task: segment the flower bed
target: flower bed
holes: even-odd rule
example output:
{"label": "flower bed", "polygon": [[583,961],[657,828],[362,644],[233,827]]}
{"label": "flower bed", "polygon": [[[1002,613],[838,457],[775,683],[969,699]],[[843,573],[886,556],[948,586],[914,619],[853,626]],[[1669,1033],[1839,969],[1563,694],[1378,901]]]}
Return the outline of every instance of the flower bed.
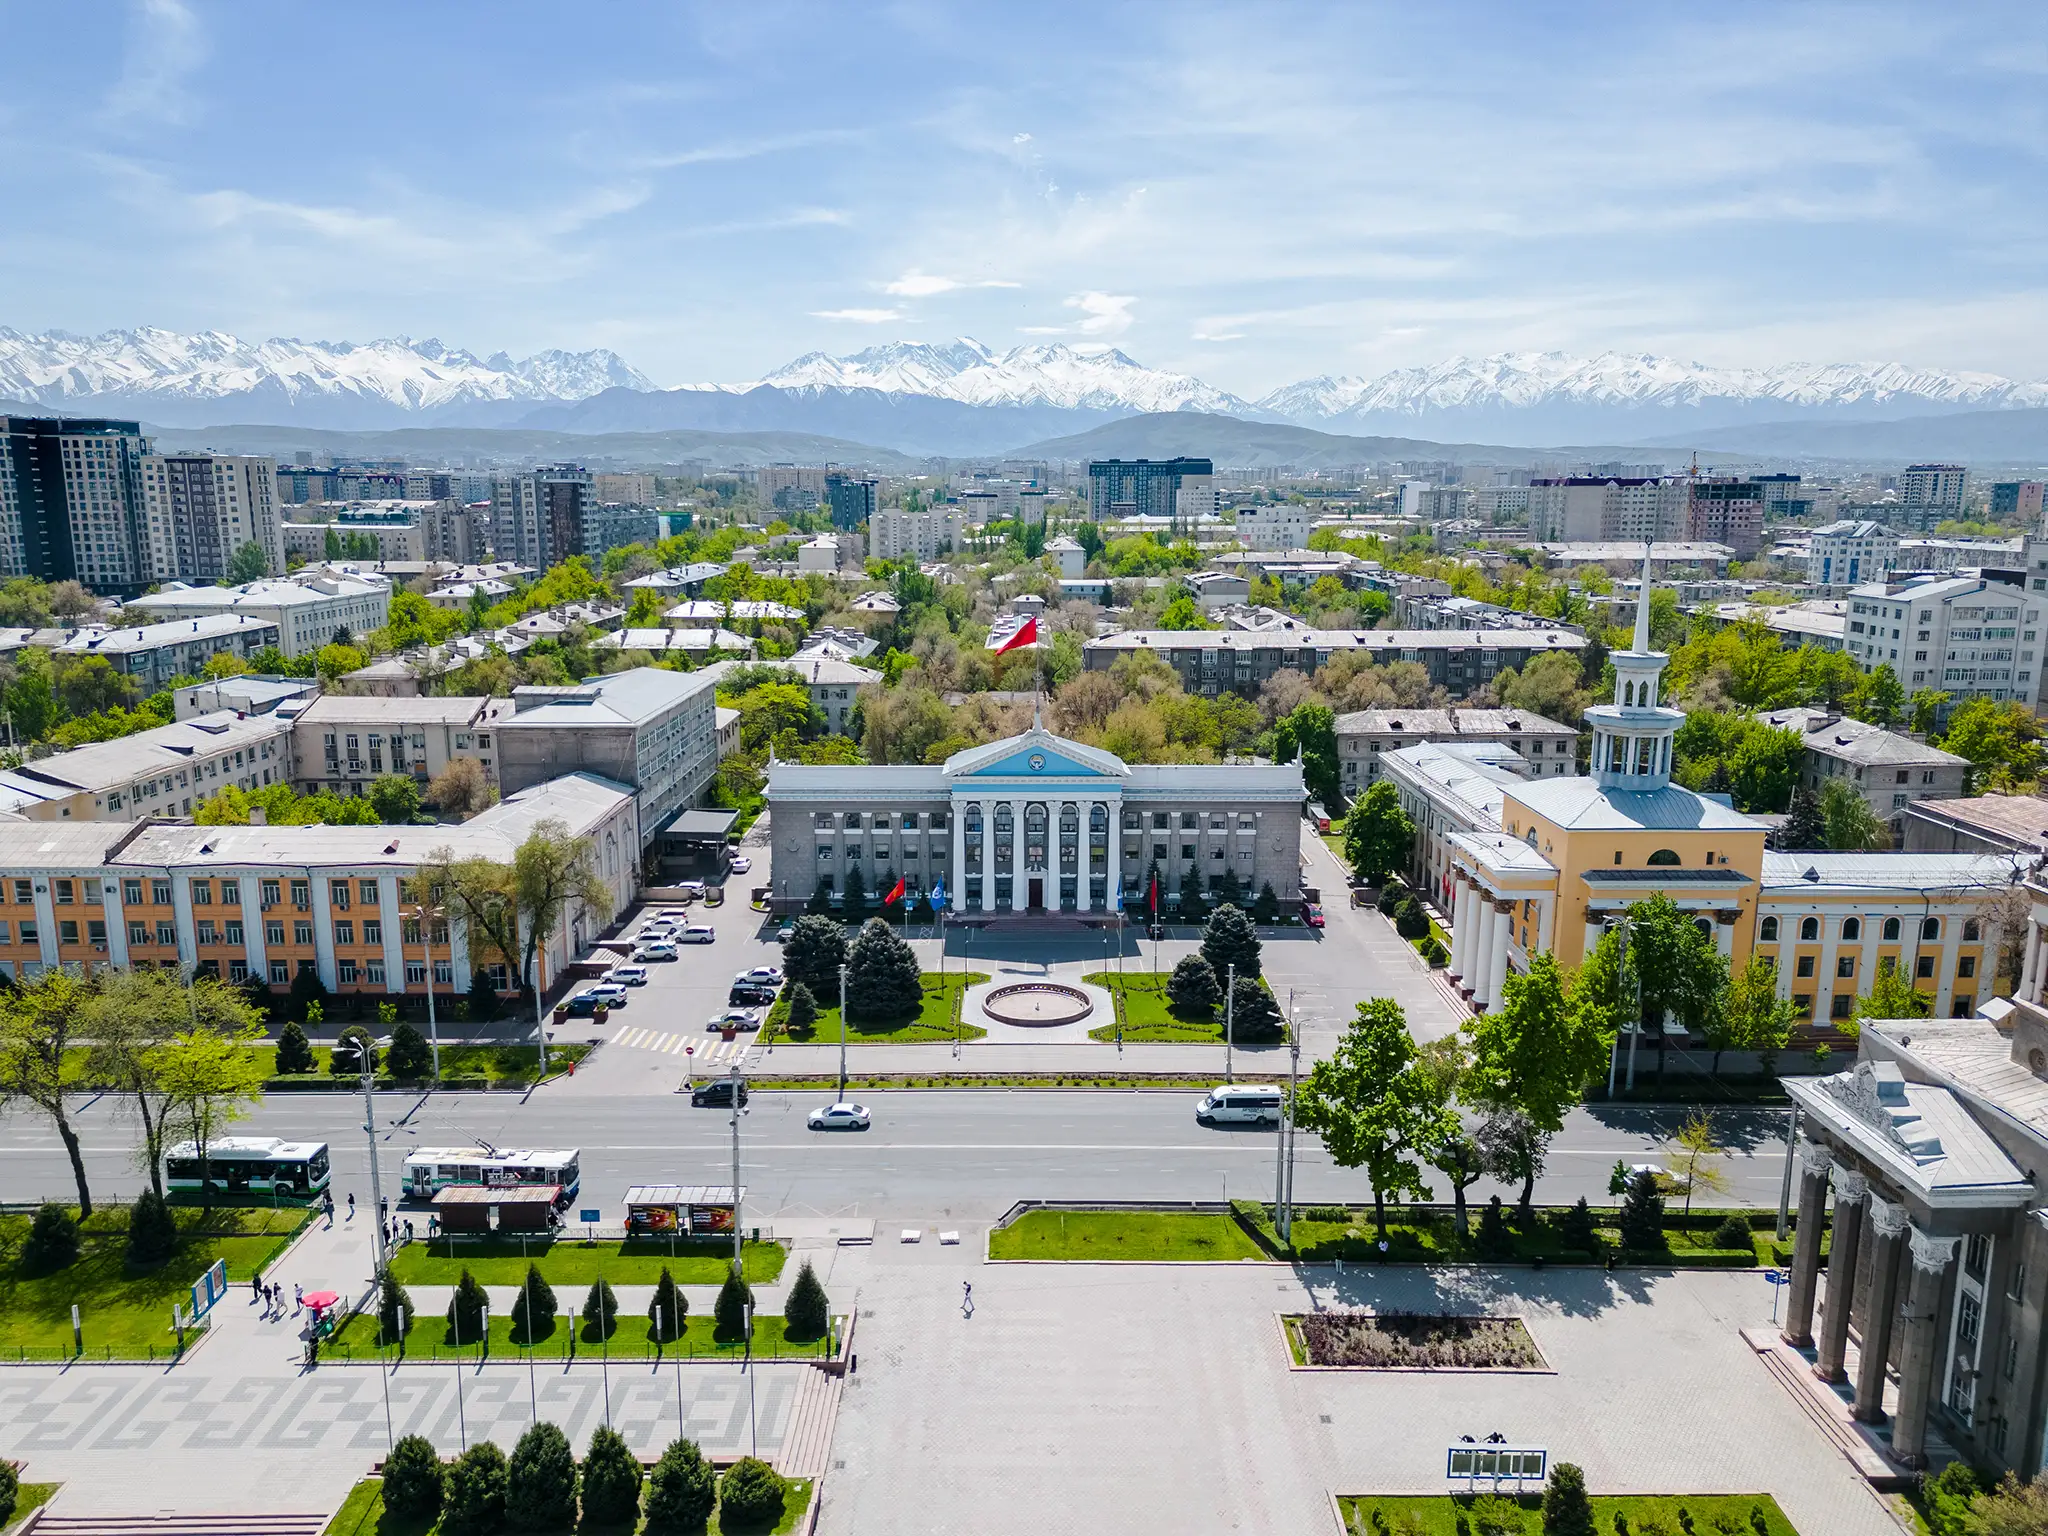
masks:
{"label": "flower bed", "polygon": [[1327,1312],[1287,1317],[1285,1322],[1296,1362],[1310,1366],[1361,1369],[1441,1369],[1542,1370],[1548,1368],[1533,1339],[1519,1318],[1442,1314]]}

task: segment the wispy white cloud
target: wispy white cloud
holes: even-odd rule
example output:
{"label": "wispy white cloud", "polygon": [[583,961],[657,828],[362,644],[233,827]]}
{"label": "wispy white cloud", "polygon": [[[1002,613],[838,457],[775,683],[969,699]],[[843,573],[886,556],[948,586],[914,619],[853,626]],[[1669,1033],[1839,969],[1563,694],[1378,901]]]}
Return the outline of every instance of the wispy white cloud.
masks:
{"label": "wispy white cloud", "polygon": [[834,310],[812,311],[808,312],[815,318],[861,324],[883,324],[902,320],[906,318],[905,312],[898,309],[876,308],[846,308]]}
{"label": "wispy white cloud", "polygon": [[913,268],[898,278],[884,285],[884,291],[892,295],[903,297],[928,297],[965,289],[992,289],[1021,287],[1020,283],[1002,279],[960,279],[925,273]]}
{"label": "wispy white cloud", "polygon": [[1120,334],[1129,329],[1135,318],[1130,311],[1137,298],[1129,295],[1114,295],[1096,291],[1087,291],[1064,300],[1066,307],[1079,310],[1084,317],[1075,328],[1079,334],[1091,336],[1108,336]]}
{"label": "wispy white cloud", "polygon": [[198,19],[182,0],[138,0],[123,52],[123,67],[103,106],[107,118],[115,124],[145,120],[176,125],[188,122],[196,106],[187,79],[207,58],[208,44]]}

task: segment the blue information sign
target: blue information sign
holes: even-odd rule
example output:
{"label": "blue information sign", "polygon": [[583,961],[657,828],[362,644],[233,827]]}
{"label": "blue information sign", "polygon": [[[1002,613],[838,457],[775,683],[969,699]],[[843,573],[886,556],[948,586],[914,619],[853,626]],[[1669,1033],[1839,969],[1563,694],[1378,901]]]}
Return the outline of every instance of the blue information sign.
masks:
{"label": "blue information sign", "polygon": [[601,1220],[602,1213],[600,1209],[581,1209],[579,1213],[579,1220],[586,1224],[594,1224]]}

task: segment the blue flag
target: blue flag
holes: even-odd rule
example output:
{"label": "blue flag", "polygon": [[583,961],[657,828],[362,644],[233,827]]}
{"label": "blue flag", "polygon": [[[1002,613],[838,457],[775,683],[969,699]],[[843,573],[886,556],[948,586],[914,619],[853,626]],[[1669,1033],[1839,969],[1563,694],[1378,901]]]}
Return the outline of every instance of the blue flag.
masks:
{"label": "blue flag", "polygon": [[943,910],[946,904],[946,891],[944,879],[940,878],[933,886],[930,896],[930,900],[934,909]]}

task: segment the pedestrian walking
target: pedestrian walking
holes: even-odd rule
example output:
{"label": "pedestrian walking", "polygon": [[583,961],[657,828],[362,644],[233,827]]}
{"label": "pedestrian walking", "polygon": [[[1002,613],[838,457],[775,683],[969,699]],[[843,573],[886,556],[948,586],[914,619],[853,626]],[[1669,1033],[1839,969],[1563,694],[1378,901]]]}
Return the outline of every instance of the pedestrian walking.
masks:
{"label": "pedestrian walking", "polygon": [[963,1307],[972,1307],[972,1282],[963,1280]]}
{"label": "pedestrian walking", "polygon": [[251,1304],[255,1304],[263,1294],[264,1287],[260,1272],[252,1275],[251,1287],[252,1291]]}
{"label": "pedestrian walking", "polygon": [[299,1315],[303,1309],[303,1285],[295,1283],[294,1292],[294,1316]]}
{"label": "pedestrian walking", "polygon": [[356,1199],[353,1191],[350,1191],[347,1198],[348,1202],[348,1220],[352,1222],[356,1207]]}
{"label": "pedestrian walking", "polygon": [[412,1219],[405,1219],[404,1224],[404,1240],[408,1244],[414,1240],[414,1225]]}

